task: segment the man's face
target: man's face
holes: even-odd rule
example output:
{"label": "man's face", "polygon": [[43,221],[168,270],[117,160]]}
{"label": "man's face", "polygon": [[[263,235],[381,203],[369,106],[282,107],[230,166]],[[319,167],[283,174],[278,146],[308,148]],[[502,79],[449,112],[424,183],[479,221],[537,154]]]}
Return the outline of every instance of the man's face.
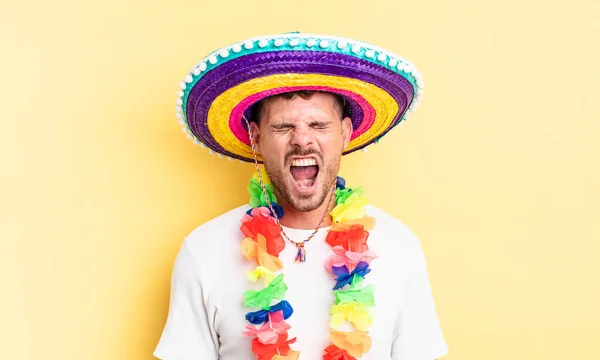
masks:
{"label": "man's face", "polygon": [[329,195],[338,173],[342,154],[349,142],[352,131],[351,119],[347,117],[342,120],[333,95],[325,93],[315,93],[309,100],[299,96],[289,99],[279,97],[271,99],[264,104],[259,125],[252,123],[251,130],[266,170],[279,196],[284,198],[295,210],[305,212],[317,209]]}

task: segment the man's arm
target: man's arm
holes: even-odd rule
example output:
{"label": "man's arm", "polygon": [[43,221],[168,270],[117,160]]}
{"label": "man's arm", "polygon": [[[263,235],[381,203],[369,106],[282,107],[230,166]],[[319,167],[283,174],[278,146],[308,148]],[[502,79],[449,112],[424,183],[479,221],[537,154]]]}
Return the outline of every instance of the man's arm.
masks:
{"label": "man's arm", "polygon": [[408,280],[403,286],[399,318],[396,325],[396,336],[392,348],[392,360],[433,360],[445,355],[448,350],[441,331],[433,299],[424,255],[419,242],[416,240],[415,252],[411,255],[414,262],[413,270]]}
{"label": "man's arm", "polygon": [[170,303],[168,318],[160,340],[154,353],[157,358],[164,360],[218,360],[218,338],[213,326],[214,322],[215,310],[207,300],[207,296],[210,284],[202,280],[202,273],[198,263],[188,248],[186,239],[183,243],[177,256],[172,273]]}

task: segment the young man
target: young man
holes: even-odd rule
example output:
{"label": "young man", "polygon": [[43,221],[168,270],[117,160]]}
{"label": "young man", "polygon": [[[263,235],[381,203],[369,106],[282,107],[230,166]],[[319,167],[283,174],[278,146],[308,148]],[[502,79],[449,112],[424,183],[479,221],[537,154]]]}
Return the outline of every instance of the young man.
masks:
{"label": "young man", "polygon": [[[405,118],[409,109],[413,110],[422,94],[421,77],[410,63],[381,49],[349,39],[299,34],[287,34],[252,39],[217,50],[194,68],[182,84],[179,116],[190,138],[220,155],[255,162],[257,170],[248,187],[251,196],[250,205],[237,208],[197,228],[184,240],[173,270],[170,308],[166,325],[154,355],[162,360],[268,360],[301,359],[308,360],[434,360],[447,352],[436,314],[420,242],[406,226],[383,211],[367,204],[361,187],[348,188],[338,174],[342,155],[374,142]],[[262,160],[266,173],[258,168]]]}

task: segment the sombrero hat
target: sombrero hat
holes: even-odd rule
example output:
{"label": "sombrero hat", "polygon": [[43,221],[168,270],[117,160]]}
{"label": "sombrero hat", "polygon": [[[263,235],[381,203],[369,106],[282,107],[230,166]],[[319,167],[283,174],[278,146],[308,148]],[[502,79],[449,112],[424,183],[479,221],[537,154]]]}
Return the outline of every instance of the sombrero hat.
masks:
{"label": "sombrero hat", "polygon": [[227,46],[211,53],[195,66],[180,84],[177,115],[184,131],[191,140],[221,157],[246,161],[254,161],[244,116],[251,121],[251,106],[266,97],[280,93],[302,90],[315,90],[336,93],[345,99],[346,107],[345,111],[351,118],[354,130],[345,154],[361,149],[377,141],[417,108],[423,92],[423,84],[420,74],[412,64],[391,52],[363,42],[338,37],[297,33],[256,37]]}

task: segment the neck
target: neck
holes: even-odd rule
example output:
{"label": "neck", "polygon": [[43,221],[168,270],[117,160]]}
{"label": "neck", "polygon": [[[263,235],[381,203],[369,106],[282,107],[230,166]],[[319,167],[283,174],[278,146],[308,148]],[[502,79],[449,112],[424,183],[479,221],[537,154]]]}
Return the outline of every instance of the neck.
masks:
{"label": "neck", "polygon": [[324,201],[317,209],[307,212],[303,212],[296,210],[278,194],[276,194],[277,198],[282,200],[279,204],[283,209],[284,215],[280,220],[281,225],[294,229],[307,230],[314,230],[318,225],[326,212],[326,214],[323,223],[320,227],[325,227],[331,225],[331,217],[329,213],[335,204],[334,200],[330,205],[329,200],[331,195],[329,192]]}

